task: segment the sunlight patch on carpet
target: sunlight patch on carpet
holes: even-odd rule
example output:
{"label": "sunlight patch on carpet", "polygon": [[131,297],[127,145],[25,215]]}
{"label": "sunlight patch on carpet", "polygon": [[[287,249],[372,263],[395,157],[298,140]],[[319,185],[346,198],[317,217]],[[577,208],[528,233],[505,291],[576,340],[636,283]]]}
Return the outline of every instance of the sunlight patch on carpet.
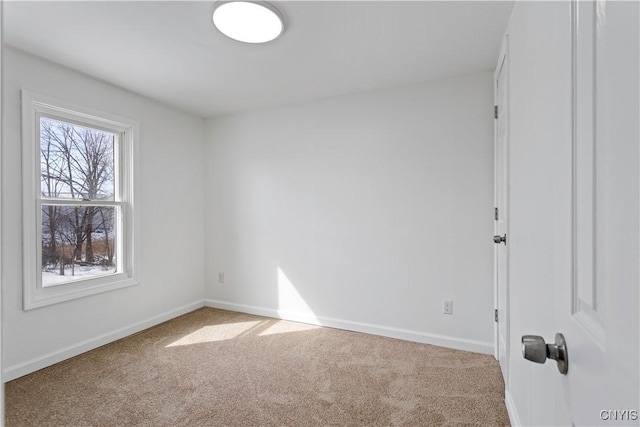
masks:
{"label": "sunlight patch on carpet", "polygon": [[267,329],[259,334],[259,336],[263,336],[296,332],[308,331],[311,330],[320,329],[321,327],[319,326],[301,323],[282,321],[278,321]]}
{"label": "sunlight patch on carpet", "polygon": [[172,347],[189,345],[222,341],[233,339],[259,325],[262,321],[249,321],[247,322],[242,322],[205,326],[191,333],[166,346],[168,347]]}

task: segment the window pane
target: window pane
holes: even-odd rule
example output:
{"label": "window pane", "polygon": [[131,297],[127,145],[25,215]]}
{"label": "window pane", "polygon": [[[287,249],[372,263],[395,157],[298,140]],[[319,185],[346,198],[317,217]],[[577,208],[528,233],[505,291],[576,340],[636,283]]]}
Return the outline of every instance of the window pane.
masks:
{"label": "window pane", "polygon": [[117,273],[117,235],[116,228],[118,211],[118,207],[92,206],[58,206],[43,204],[42,209],[42,286],[45,287]]}
{"label": "window pane", "polygon": [[40,152],[41,174],[41,189],[43,198],[89,200],[106,200],[113,201],[115,189],[114,180],[114,146],[116,135],[112,133],[68,123],[46,117],[40,117]]}

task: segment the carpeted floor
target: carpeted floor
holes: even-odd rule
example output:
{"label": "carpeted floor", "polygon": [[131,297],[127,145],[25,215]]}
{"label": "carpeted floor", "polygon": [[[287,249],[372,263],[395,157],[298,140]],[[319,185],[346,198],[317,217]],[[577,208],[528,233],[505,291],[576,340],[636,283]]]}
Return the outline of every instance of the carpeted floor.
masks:
{"label": "carpeted floor", "polygon": [[203,308],[132,336],[10,382],[6,384],[6,422],[7,426],[215,426],[372,426],[405,425],[411,426],[460,425],[507,426],[509,422],[504,403],[504,387],[498,365],[492,356],[459,351],[399,340],[207,308]]}

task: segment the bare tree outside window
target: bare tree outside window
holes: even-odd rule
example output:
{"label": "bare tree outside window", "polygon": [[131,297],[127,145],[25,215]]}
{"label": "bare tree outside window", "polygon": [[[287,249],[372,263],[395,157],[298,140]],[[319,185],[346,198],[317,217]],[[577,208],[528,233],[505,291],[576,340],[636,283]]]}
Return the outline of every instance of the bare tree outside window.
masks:
{"label": "bare tree outside window", "polygon": [[46,117],[40,117],[40,156],[42,211],[42,283],[43,287],[110,274],[117,273],[116,206],[101,206],[99,202],[114,201],[116,188],[114,160],[117,134],[69,123]]}

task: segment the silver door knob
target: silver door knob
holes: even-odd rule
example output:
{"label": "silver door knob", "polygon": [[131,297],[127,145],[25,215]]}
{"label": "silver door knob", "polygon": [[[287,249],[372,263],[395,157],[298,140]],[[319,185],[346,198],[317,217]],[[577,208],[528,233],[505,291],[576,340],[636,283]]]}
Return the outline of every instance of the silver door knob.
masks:
{"label": "silver door knob", "polygon": [[494,243],[498,244],[503,243],[506,245],[506,234],[502,235],[504,236],[496,235],[493,238]]}
{"label": "silver door knob", "polygon": [[546,344],[544,338],[540,336],[526,335],[522,337],[522,353],[524,358],[533,362],[542,364],[546,362],[547,358],[556,360],[558,369],[562,375],[566,375],[568,371],[568,353],[564,336],[560,332],[555,335],[555,344]]}

